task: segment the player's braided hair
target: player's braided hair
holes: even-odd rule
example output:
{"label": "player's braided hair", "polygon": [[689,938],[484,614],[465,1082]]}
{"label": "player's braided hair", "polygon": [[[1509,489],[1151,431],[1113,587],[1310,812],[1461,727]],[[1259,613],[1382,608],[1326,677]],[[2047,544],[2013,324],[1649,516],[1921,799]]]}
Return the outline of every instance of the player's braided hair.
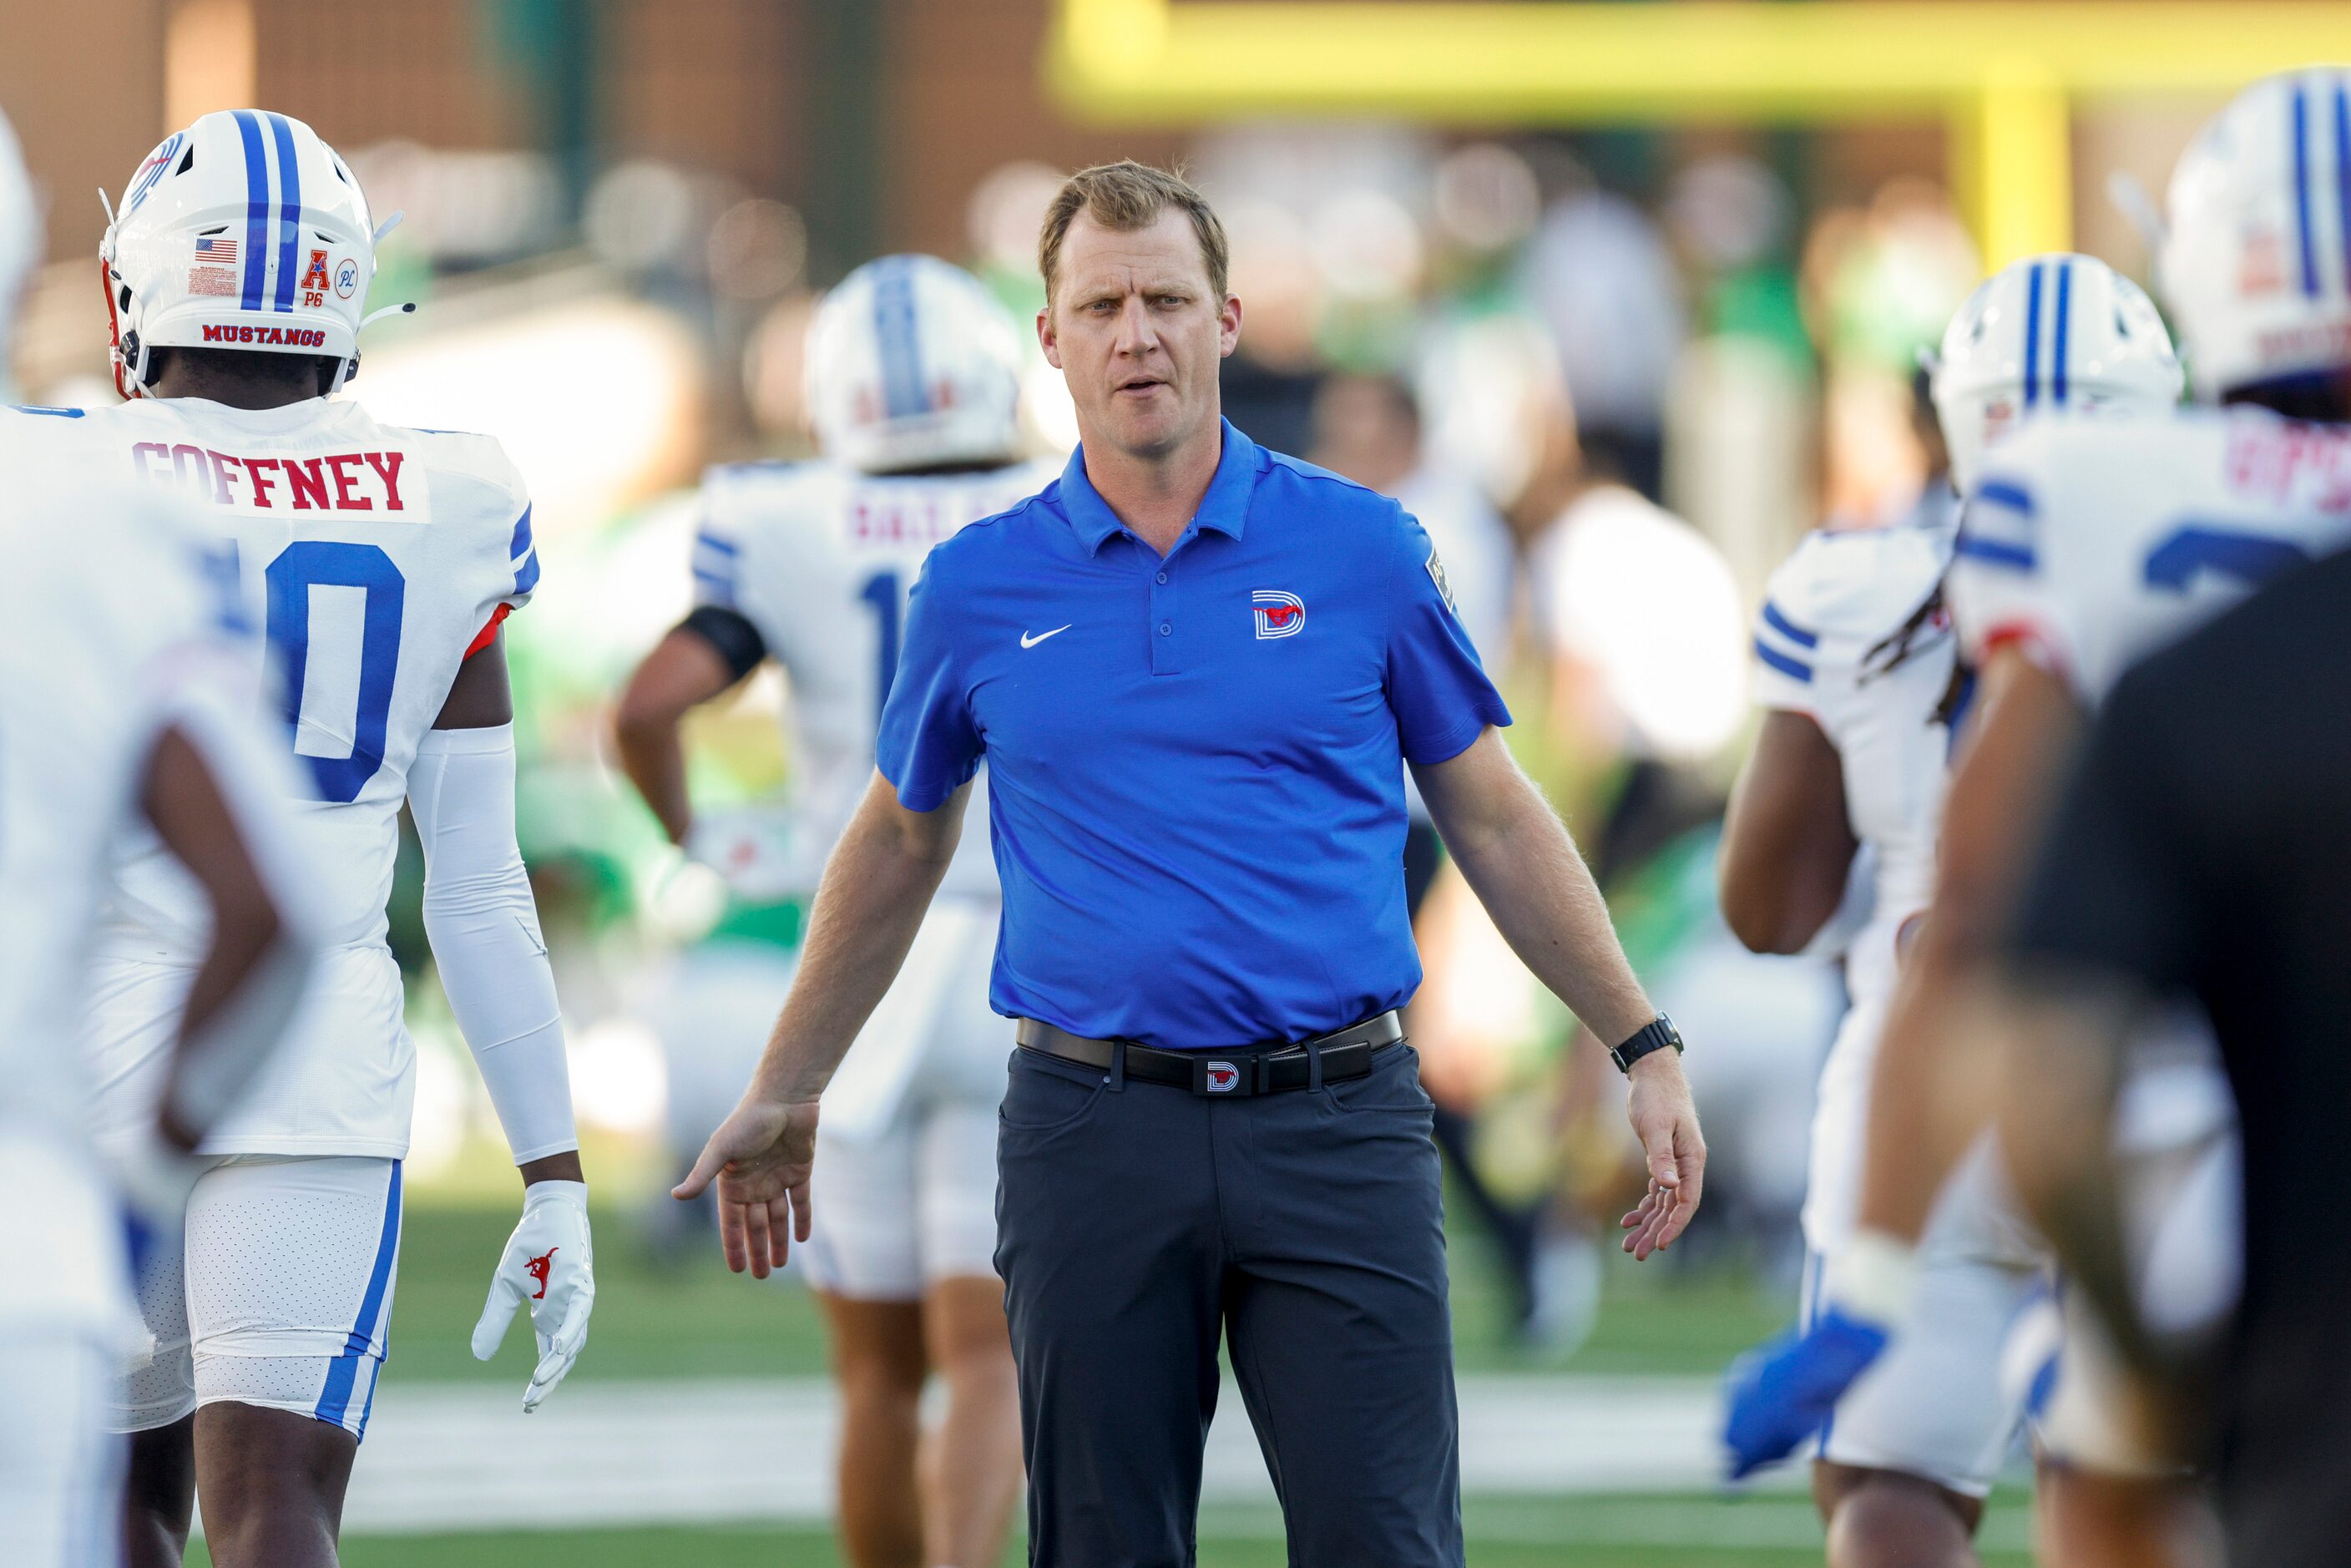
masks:
{"label": "player's braided hair", "polygon": [[[1898,628],[1865,651],[1859,681],[1864,684],[1891,674],[1914,656],[1949,634],[1943,581],[1938,579],[1933,589]],[[1938,704],[1933,718],[1948,725],[1955,716],[1973,672],[1962,663],[1955,663],[1951,683]]]}

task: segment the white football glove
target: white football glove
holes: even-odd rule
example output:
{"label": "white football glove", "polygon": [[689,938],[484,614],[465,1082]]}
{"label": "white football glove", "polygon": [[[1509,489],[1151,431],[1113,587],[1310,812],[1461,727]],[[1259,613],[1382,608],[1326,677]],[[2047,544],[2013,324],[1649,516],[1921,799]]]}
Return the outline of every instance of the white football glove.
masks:
{"label": "white football glove", "polygon": [[799,891],[805,875],[793,861],[790,823],[773,809],[752,806],[713,809],[697,813],[683,846],[684,856],[718,873],[735,896],[754,903],[776,902]]}
{"label": "white football glove", "polygon": [[569,1181],[540,1181],[527,1186],[524,1211],[497,1267],[484,1312],[471,1337],[473,1354],[486,1362],[496,1354],[517,1309],[528,1303],[540,1355],[524,1396],[523,1410],[531,1413],[565,1377],[583,1348],[595,1292],[586,1185]]}

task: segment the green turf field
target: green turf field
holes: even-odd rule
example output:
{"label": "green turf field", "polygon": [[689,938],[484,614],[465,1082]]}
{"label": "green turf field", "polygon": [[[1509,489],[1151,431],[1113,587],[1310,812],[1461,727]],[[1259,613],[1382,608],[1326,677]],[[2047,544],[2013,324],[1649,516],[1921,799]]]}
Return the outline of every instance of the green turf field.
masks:
{"label": "green turf field", "polygon": [[[729,1275],[717,1257],[715,1240],[658,1258],[647,1249],[634,1213],[603,1211],[596,1216],[598,1294],[589,1346],[573,1375],[582,1378],[815,1375],[825,1368],[820,1326],[813,1301],[798,1286]],[[1737,1270],[1692,1270],[1638,1264],[1611,1252],[1599,1327],[1582,1349],[1566,1360],[1547,1359],[1509,1343],[1496,1290],[1473,1237],[1456,1241],[1454,1296],[1458,1364],[1467,1372],[1537,1368],[1598,1374],[1712,1374],[1740,1352],[1784,1327],[1794,1304]],[[387,1381],[528,1380],[528,1337],[513,1333],[497,1360],[486,1367],[474,1361],[467,1345],[497,1252],[513,1223],[513,1212],[478,1204],[411,1206],[402,1238]]]}
{"label": "green turf field", "polygon": [[[1470,1499],[1466,1509],[1470,1563],[1484,1568],[1811,1568],[1821,1562],[1819,1533],[1808,1504],[1793,1498],[1700,1496]],[[517,1562],[559,1563],[569,1568],[834,1568],[841,1561],[821,1531],[772,1528],[657,1528],[354,1540],[345,1543],[346,1568],[509,1568]],[[1204,1517],[1199,1562],[1203,1568],[1280,1568],[1285,1561],[1276,1521],[1269,1517]],[[2025,1568],[2027,1522],[2021,1497],[1997,1497],[1983,1536],[1986,1568]],[[200,1543],[189,1554],[190,1568],[210,1568]],[[1017,1542],[1007,1563],[1020,1560]]]}
{"label": "green turf field", "polygon": [[[824,1370],[823,1343],[814,1303],[797,1285],[728,1275],[710,1243],[658,1255],[645,1243],[641,1209],[597,1214],[599,1296],[590,1345],[573,1376],[583,1380],[810,1375]],[[1820,1562],[1819,1531],[1804,1499],[1780,1494],[1511,1498],[1473,1496],[1466,1505],[1473,1563],[1500,1568],[1571,1563],[1583,1568],[1793,1568]],[[1706,1375],[1787,1322],[1793,1302],[1738,1270],[1639,1266],[1611,1253],[1598,1328],[1574,1356],[1550,1360],[1511,1343],[1475,1236],[1455,1241],[1457,1341],[1465,1370],[1536,1369],[1623,1375]],[[403,1234],[388,1379],[398,1382],[495,1380],[520,1389],[528,1367],[528,1336],[516,1332],[495,1364],[475,1364],[466,1347],[491,1265],[514,1215],[486,1194],[414,1202]],[[840,1563],[825,1532],[805,1526],[713,1526],[404,1536],[347,1541],[349,1568],[510,1568],[517,1561],[559,1562],[571,1568],[695,1564],[699,1568],[817,1568]],[[1277,1517],[1244,1509],[1203,1516],[1203,1568],[1268,1568],[1284,1562]],[[2022,1565],[2027,1531],[2022,1497],[2002,1496],[1987,1524],[1988,1564]],[[189,1563],[209,1565],[200,1547]]]}

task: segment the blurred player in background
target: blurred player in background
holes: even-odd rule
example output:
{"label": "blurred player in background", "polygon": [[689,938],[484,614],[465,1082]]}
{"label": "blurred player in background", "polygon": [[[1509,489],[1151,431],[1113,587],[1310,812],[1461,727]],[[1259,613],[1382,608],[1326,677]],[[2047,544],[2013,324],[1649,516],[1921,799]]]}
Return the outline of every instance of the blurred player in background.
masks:
{"label": "blurred player in background", "polygon": [[[12,1568],[88,1568],[119,1560],[122,1445],[106,1437],[106,1411],[126,1352],[136,1354],[141,1336],[124,1262],[124,1219],[88,1135],[89,1088],[79,1049],[88,991],[83,979],[115,846],[141,821],[187,878],[208,935],[194,946],[186,1005],[171,1027],[160,1103],[120,1152],[138,1238],[168,1245],[195,1164],[192,1150],[250,1081],[293,1013],[314,956],[273,756],[252,714],[251,661],[244,655],[240,605],[199,538],[162,499],[47,460],[48,439],[67,411],[0,411],[0,1538]],[[23,262],[39,255],[40,220],[9,124],[0,119],[0,365],[7,361]]]}
{"label": "blurred player in background", "polygon": [[[1823,1071],[1806,1210],[1806,1324],[1870,1244],[1854,1230],[1873,1060],[1893,999],[1902,948],[1929,904],[1953,727],[1971,694],[1943,598],[1957,533],[1957,494],[1977,485],[1987,449],[2043,391],[2082,408],[2120,404],[2148,413],[2178,401],[2182,377],[2152,305],[2136,287],[2089,257],[2058,255],[2016,262],[1983,285],[1951,322],[1929,381],[1917,391],[1931,460],[1928,488],[1909,517],[1893,526],[1813,533],[1772,579],[1754,636],[1763,726],[1738,785],[1724,840],[1721,889],[1725,915],[1757,951],[1793,953],[1812,945],[1844,903],[1855,855],[1867,847],[1866,918],[1843,945],[1852,1006]],[[2022,1388],[2004,1385],[2000,1370],[2013,1321],[2040,1287],[2041,1250],[2008,1211],[1988,1149],[1979,1149],[1943,1196],[1924,1233],[1907,1332],[1840,1399],[1819,1439],[1813,1485],[1837,1568],[1974,1563],[1971,1538],[2022,1414]],[[1742,1472],[1768,1453],[1752,1417],[1776,1414],[1754,1388],[1730,1432]],[[2067,323],[2057,328],[2048,295],[2062,295]]]}
{"label": "blurred player in background", "polygon": [[[1968,507],[1949,591],[1964,653],[1981,667],[1982,715],[1949,789],[1936,898],[1888,1029],[1874,1097],[1861,1220],[1875,1263],[1866,1277],[1833,1290],[1821,1328],[1790,1359],[1813,1388],[1832,1392],[1868,1363],[1906,1313],[1917,1239],[1947,1173],[1984,1122],[1989,1098],[1980,1015],[1995,936],[2085,719],[2126,669],[2282,570],[2351,538],[2344,489],[2346,379],[2351,358],[2351,211],[2344,152],[2351,71],[2316,69],[2268,78],[2245,90],[2191,145],[2175,170],[2158,272],[2201,396],[2226,405],[2147,420],[2039,418],[1991,456]],[[2079,1313],[2069,1313],[2066,1345],[2042,1439],[2055,1475],[2042,1517],[2047,1554],[2068,1564],[2210,1561],[2200,1512],[2166,1435],[2137,1424],[2114,1351]],[[2210,1326],[2231,1303],[2237,1236],[2225,1171],[2190,1185],[2214,1202],[2164,1215],[2137,1266],[2146,1311],[2188,1333]],[[2225,1165],[2232,1159],[2231,1106],[2210,1061],[2190,1041],[2144,1042],[2121,1144]],[[2053,325],[2062,284],[2052,277],[2043,305]],[[2040,396],[2062,416],[2061,388],[2044,381]]]}
{"label": "blurred player in background", "polygon": [[[593,1293],[589,1228],[557,999],[515,833],[512,711],[499,622],[528,600],[539,576],[524,486],[492,439],[380,425],[354,402],[327,400],[351,377],[378,232],[349,167],[305,125],[273,113],[239,110],[208,115],[160,145],[134,173],[101,248],[118,389],[131,401],[72,423],[51,458],[167,490],[202,514],[285,673],[284,731],[300,777],[295,838],[325,915],[326,950],[283,1051],[249,1097],[199,1144],[207,1163],[187,1202],[184,1247],[152,1253],[137,1285],[157,1354],[118,1395],[116,1427],[131,1431],[130,1547],[134,1564],[177,1563],[200,1485],[212,1561],[238,1568],[308,1568],[335,1562],[342,1500],[387,1347],[416,1063],[384,916],[405,799],[427,858],[423,915],[444,984],[522,1170],[524,1215],[498,1265],[473,1349],[486,1360],[527,1301],[541,1350],[523,1403],[534,1409],[580,1354]],[[142,1124],[202,947],[202,912],[180,874],[152,848],[126,857],[94,978],[93,1048],[109,1133]]]}
{"label": "blurred player in background", "polygon": [[[1462,624],[1497,683],[1506,682],[1511,649],[1518,548],[1508,525],[1471,476],[1443,465],[1425,454],[1421,412],[1411,389],[1395,376],[1342,372],[1326,377],[1314,400],[1312,463],[1398,500],[1426,528],[1446,567]],[[1426,1030],[1419,1037],[1425,1085],[1435,1102],[1435,1132],[1463,1196],[1494,1239],[1520,1332],[1540,1339],[1575,1315],[1542,1300],[1541,1264],[1545,1259],[1541,1205],[1501,1197],[1484,1177],[1476,1153],[1478,1106],[1466,1101],[1461,1071],[1445,1071],[1444,1048]],[[1408,906],[1416,920],[1443,864],[1443,847],[1417,788],[1407,776],[1405,791],[1408,822],[1404,864]]]}
{"label": "blurred player in background", "polygon": [[[2342,1312],[2351,1277],[2341,1115],[2351,1092],[2344,1044],[2351,1021],[2351,736],[2350,552],[2295,571],[2130,671],[2102,706],[2074,782],[2057,807],[2012,937],[2020,1003],[2010,1053],[2022,1067],[2004,1080],[2002,1134],[2026,1197],[2061,1250],[2072,1282],[2150,1371],[2168,1411],[2212,1457],[2229,1562],[2275,1568],[2339,1565],[2351,1537],[2351,1469],[2345,1465],[2351,1389]],[[2107,1153],[2149,1019],[2175,1008],[2186,994],[2210,1016],[2243,1113],[2243,1303],[2217,1359],[2167,1321],[2139,1279],[2152,1265],[2133,1198]]]}
{"label": "blurred player in background", "polygon": [[[829,296],[810,329],[809,392],[822,461],[726,466],[710,474],[694,559],[696,607],[640,664],[622,698],[616,726],[622,764],[674,841],[737,881],[813,894],[826,860],[871,780],[878,720],[894,670],[906,598],[932,546],[968,523],[1008,508],[1050,481],[1059,466],[1018,460],[1018,338],[1011,320],[976,279],[935,257],[894,255],[857,269]],[[999,899],[987,836],[967,835],[898,979],[852,1049],[825,1101],[808,1271],[827,1313],[845,1411],[839,1467],[841,1537],[858,1568],[975,1567],[999,1557],[1022,1479],[1015,1368],[995,1269],[996,1120],[1012,1035],[987,998]],[[689,709],[719,697],[772,656],[789,674],[793,805],[788,838],[692,810],[677,727]],[[724,1120],[765,1045],[760,1023],[734,1038],[667,1042],[682,1081],[726,1083],[726,1100],[704,1109],[704,1131]],[[919,1397],[935,1370],[949,1394],[939,1430],[921,1432]]]}

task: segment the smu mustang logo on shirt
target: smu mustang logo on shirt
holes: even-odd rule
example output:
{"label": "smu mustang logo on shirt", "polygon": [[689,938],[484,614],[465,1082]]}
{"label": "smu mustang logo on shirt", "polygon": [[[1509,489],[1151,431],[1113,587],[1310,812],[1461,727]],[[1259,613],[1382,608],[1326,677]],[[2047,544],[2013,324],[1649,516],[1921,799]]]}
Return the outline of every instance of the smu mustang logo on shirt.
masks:
{"label": "smu mustang logo on shirt", "polygon": [[1260,640],[1290,637],[1302,630],[1305,619],[1302,601],[1296,595],[1280,591],[1257,590],[1252,592],[1256,635]]}

